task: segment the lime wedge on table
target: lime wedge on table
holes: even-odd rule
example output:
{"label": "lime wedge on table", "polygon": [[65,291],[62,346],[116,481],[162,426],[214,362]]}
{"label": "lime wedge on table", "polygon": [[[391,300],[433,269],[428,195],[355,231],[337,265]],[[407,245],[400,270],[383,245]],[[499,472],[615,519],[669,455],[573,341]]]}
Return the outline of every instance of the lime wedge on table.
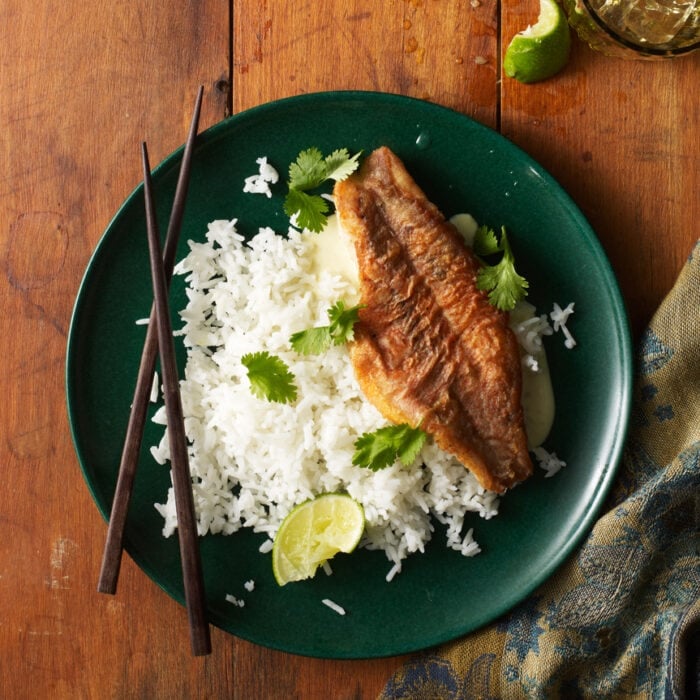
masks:
{"label": "lime wedge on table", "polygon": [[568,61],[571,43],[570,32],[566,17],[560,6],[553,0],[540,0],[540,13],[537,23],[528,27],[514,36],[506,50],[503,66],[505,74],[524,83],[532,83],[551,77],[562,69]]}
{"label": "lime wedge on table", "polygon": [[295,507],[284,519],[275,537],[272,553],[273,571],[276,581],[280,585],[313,577],[318,567],[339,552],[349,553],[353,551],[359,542],[364,530],[365,523],[363,507],[357,501],[345,494],[331,493],[318,496]]}

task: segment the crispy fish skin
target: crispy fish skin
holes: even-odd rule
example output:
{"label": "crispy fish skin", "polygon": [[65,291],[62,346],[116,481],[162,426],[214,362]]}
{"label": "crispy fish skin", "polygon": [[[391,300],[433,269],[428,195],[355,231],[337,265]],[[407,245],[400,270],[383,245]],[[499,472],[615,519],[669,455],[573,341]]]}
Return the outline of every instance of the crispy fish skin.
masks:
{"label": "crispy fish skin", "polygon": [[338,217],[355,246],[360,276],[361,308],[350,353],[357,379],[365,395],[389,421],[417,425],[433,436],[438,445],[470,469],[484,488],[501,493],[530,476],[533,470],[528,450],[521,400],[522,377],[518,346],[506,314],[491,305],[486,294],[476,288],[479,262],[456,229],[426,197],[393,152],[384,146],[369,154],[358,173],[335,185],[334,194]]}

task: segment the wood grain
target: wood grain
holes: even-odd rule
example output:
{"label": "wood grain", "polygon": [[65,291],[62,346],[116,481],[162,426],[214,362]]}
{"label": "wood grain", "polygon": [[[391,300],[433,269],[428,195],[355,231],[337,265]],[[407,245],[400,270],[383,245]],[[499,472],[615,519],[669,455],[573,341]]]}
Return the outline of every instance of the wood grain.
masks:
{"label": "wood grain", "polygon": [[371,90],[402,94],[432,101],[461,111],[488,125],[496,125],[498,54],[496,2],[482,2],[475,8],[468,2],[444,2],[437,0],[389,0],[381,3],[364,0],[327,0],[321,12],[316,1],[290,3],[280,0],[263,0],[259,3],[245,2],[237,5],[234,17],[233,105],[235,112],[271,100],[292,95],[325,90]]}
{"label": "wood grain", "polygon": [[232,667],[232,644],[221,633],[210,663],[190,660],[186,615],[125,558],[118,597],[97,595],[96,580],[106,530],[81,477],[68,431],[63,384],[66,336],[74,298],[88,258],[115,210],[141,179],[139,143],[147,137],[156,163],[184,141],[198,84],[207,86],[202,122],[205,127],[224,118],[227,96],[214,89],[218,80],[229,77],[229,11],[218,2],[139,5],[125,2],[25,3],[9,0],[0,5],[4,39],[0,44],[0,120],[2,124],[0,198],[2,269],[0,288],[4,342],[1,377],[5,400],[0,403],[3,472],[14,476],[11,487],[0,490],[0,668],[0,698],[161,697],[176,695],[221,697],[227,693],[227,678],[208,669]]}
{"label": "wood grain", "polygon": [[64,2],[5,0],[0,6],[0,21],[5,29],[0,47],[0,163],[0,296],[4,344],[0,373],[4,398],[0,405],[1,462],[6,479],[0,498],[0,698],[170,698],[374,698],[403,658],[340,662],[309,659],[267,650],[213,629],[211,657],[190,657],[186,613],[125,557],[117,596],[100,595],[95,590],[106,529],[85,485],[69,437],[63,383],[66,339],[73,302],[87,261],[113,213],[141,179],[138,144],[147,139],[153,164],[184,142],[197,85],[206,86],[201,128],[262,102],[315,90],[364,89],[401,93],[450,106],[502,132],[542,163],[564,186],[592,222],[619,277],[636,334],[668,290],[697,236],[700,202],[697,196],[700,55],[669,63],[629,63],[604,58],[575,41],[571,63],[559,77],[538,85],[524,86],[500,76],[500,58],[511,35],[535,19],[539,1],[337,0],[291,3],[281,0],[187,0],[174,4],[68,0]]}

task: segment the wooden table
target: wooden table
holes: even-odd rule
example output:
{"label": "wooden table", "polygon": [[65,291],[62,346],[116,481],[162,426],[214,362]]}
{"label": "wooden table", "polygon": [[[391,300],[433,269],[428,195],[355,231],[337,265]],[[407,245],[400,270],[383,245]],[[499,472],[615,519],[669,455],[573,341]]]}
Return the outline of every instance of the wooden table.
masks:
{"label": "wooden table", "polygon": [[543,164],[574,198],[596,230],[618,276],[636,337],[673,282],[699,233],[698,171],[700,55],[665,63],[623,62],[598,55],[576,40],[567,70],[548,82],[526,87],[500,75],[501,55],[511,35],[537,18],[538,0],[330,0],[294,3],[283,0],[184,0],[178,3],[81,0],[4,0],[0,5],[0,119],[0,200],[3,399],[0,403],[3,486],[0,500],[0,697],[277,698],[373,698],[402,660],[395,658],[356,662],[315,660],[270,651],[213,630],[213,654],[202,659],[189,656],[185,612],[126,558],[116,597],[95,592],[106,528],[82,479],[70,438],[64,399],[65,345],[72,305],[88,258],[116,209],[141,178],[138,145],[147,138],[153,164],[183,143],[197,85],[205,85],[202,128],[249,107],[284,96],[329,89],[365,89],[401,93],[449,106],[499,130]]}

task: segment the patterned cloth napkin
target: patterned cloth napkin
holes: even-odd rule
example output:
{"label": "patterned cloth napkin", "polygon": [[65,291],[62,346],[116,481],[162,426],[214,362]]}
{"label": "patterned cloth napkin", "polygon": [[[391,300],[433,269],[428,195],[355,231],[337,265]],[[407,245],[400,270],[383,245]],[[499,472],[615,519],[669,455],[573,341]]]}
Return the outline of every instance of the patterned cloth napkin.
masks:
{"label": "patterned cloth napkin", "polygon": [[556,698],[676,698],[699,696],[698,643],[700,628],[700,244],[698,240],[674,288],[665,299],[642,338],[638,352],[636,385],[629,434],[620,470],[604,512],[579,550],[528,599],[490,626],[410,660],[387,684],[381,699]]}

